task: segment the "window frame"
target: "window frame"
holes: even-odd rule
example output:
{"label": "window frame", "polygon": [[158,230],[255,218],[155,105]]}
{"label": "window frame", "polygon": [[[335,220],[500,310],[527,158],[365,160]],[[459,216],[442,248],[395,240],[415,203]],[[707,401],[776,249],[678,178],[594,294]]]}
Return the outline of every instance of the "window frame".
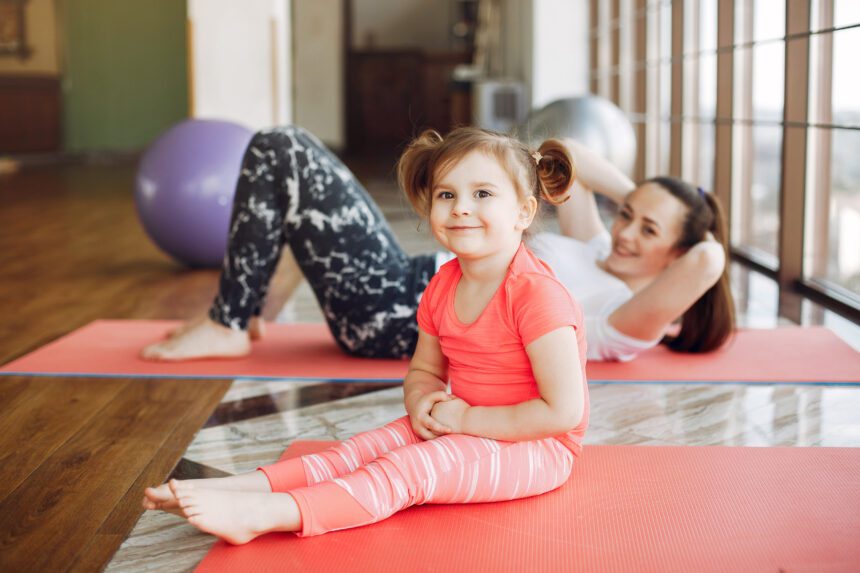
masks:
{"label": "window frame", "polygon": [[[717,85],[714,136],[713,190],[730,215],[733,207],[732,188],[738,177],[750,177],[751,169],[735,155],[736,125],[757,125],[746,118],[736,119],[736,109],[752,103],[752,84],[747,82],[741,95],[734,80],[736,51],[745,48],[751,59],[753,46],[767,42],[784,42],[784,96],[782,121],[762,123],[782,127],[781,170],[776,266],[753,249],[738,245],[731,245],[731,258],[776,280],[782,291],[800,293],[860,324],[860,295],[819,278],[826,260],[814,255],[830,248],[826,237],[829,221],[821,221],[829,209],[830,142],[813,128],[848,129],[844,126],[831,125],[820,106],[829,106],[832,83],[832,34],[837,31],[857,27],[860,23],[833,28],[833,0],[820,0],[819,27],[811,29],[811,2],[787,2],[784,37],[736,42],[735,26],[738,9],[748,9],[754,0],[717,1]],[[623,89],[630,89],[632,109],[625,109],[635,127],[638,149],[634,178],[641,181],[652,170],[657,150],[648,151],[648,143],[654,140],[660,122],[670,121],[669,154],[669,175],[682,175],[685,147],[700,145],[692,130],[684,130],[684,73],[698,74],[699,59],[685,67],[684,34],[684,0],[672,1],[670,118],[652,117],[654,87],[648,72],[651,64],[649,47],[655,40],[646,13],[667,0],[629,0],[629,18],[623,18],[620,0],[605,2],[591,0],[591,90],[619,104]],[[631,26],[633,54],[621,54],[622,26]],[[830,33],[830,44],[823,40],[815,62],[811,61],[811,36]],[[816,94],[810,95],[811,76],[820,84],[823,75],[826,81]],[[797,310],[786,309],[790,318],[800,318],[799,304]],[[809,158],[815,154],[817,169],[808,169]],[[810,121],[810,105],[818,106],[814,121]],[[611,61],[611,69],[600,70],[600,62]],[[598,33],[608,34],[608,41],[598,42]],[[610,54],[594,54],[599,50],[610,50]],[[620,65],[628,57],[630,66]],[[820,191],[807,194],[813,188]]]}

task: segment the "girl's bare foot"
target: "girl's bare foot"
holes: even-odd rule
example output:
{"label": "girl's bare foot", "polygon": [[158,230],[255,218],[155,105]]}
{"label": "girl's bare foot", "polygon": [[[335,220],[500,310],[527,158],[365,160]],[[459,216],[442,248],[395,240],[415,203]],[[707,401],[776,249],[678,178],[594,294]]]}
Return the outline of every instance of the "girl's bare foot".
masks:
{"label": "girl's bare foot", "polygon": [[[254,471],[242,474],[220,478],[185,480],[173,480],[179,483],[187,483],[199,489],[215,489],[229,491],[241,491],[267,493],[271,493],[271,486],[263,471]],[[183,516],[173,492],[168,482],[157,487],[146,487],[142,504],[145,509],[166,511],[178,515]]]}
{"label": "girl's bare foot", "polygon": [[198,488],[193,483],[170,480],[169,485],[184,515],[191,524],[203,531],[217,536],[232,544],[244,544],[265,533],[276,531],[297,531],[301,529],[301,515],[297,505],[292,496],[286,493],[266,493],[231,491]]}
{"label": "girl's bare foot", "polygon": [[162,484],[161,486],[155,487],[147,487],[144,492],[144,497],[142,503],[143,508],[147,510],[159,510],[183,517],[182,511],[175,497],[170,489],[168,484]]}
{"label": "girl's bare foot", "polygon": [[234,330],[216,323],[208,318],[191,325],[185,330],[176,333],[168,339],[148,346],[143,349],[141,356],[146,359],[172,361],[217,357],[223,358],[244,356],[250,352],[250,337],[248,332]]}

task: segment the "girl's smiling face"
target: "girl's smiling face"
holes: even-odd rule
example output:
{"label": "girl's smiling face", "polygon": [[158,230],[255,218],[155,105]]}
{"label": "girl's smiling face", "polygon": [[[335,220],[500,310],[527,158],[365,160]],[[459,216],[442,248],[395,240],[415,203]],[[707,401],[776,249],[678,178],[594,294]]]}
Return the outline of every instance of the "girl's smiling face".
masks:
{"label": "girl's smiling face", "polygon": [[634,278],[656,276],[682,253],[676,246],[681,236],[682,228],[688,209],[685,204],[655,183],[646,183],[630,193],[620,208],[611,228],[612,250],[604,263],[605,268],[619,277]]}
{"label": "girl's smiling face", "polygon": [[432,233],[439,243],[459,257],[469,259],[485,257],[506,249],[515,249],[522,238],[522,233],[530,224],[536,211],[537,203],[533,197],[521,198],[511,178],[494,157],[479,151],[472,151],[440,174],[433,188],[429,220]]}

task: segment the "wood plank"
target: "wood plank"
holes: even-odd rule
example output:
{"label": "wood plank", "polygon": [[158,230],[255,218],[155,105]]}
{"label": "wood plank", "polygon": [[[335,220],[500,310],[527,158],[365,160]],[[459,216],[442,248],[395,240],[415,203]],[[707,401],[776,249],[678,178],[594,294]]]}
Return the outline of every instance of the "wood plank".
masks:
{"label": "wood plank", "polygon": [[0,381],[0,410],[4,417],[19,403],[21,394],[26,391],[29,385],[26,379],[18,377],[9,377]]}
{"label": "wood plank", "polygon": [[671,44],[672,60],[671,67],[670,110],[671,118],[670,122],[669,165],[669,174],[680,178],[682,174],[682,155],[684,146],[682,117],[687,113],[683,105],[684,67],[684,2],[674,2],[671,6]]}
{"label": "wood plank", "polygon": [[[781,189],[780,196],[778,240],[779,265],[776,278],[783,288],[790,291],[794,284],[804,278],[804,245],[806,236],[804,207],[806,203],[807,161],[807,126],[786,125],[783,132]],[[787,124],[806,122],[809,114],[808,92],[810,75],[809,56],[809,37],[805,35],[810,29],[810,3],[788,2],[786,6],[786,35],[803,35],[786,41],[785,52],[785,87],[784,120]],[[798,303],[792,314],[799,318],[800,310]],[[790,302],[790,297],[783,297],[782,303]]]}
{"label": "wood plank", "polygon": [[200,391],[191,404],[185,416],[168,437],[161,448],[131,486],[86,546],[81,548],[76,560],[68,570],[76,572],[86,572],[99,570],[107,564],[136,523],[143,511],[141,504],[144,487],[164,482],[183,454],[187,446],[229,389],[231,382],[223,380],[200,381],[195,389]]}
{"label": "wood plank", "polygon": [[21,482],[74,435],[126,386],[127,381],[74,378],[48,379],[31,379],[14,378],[12,382],[26,385],[26,391],[19,393],[6,409],[0,422],[0,502],[19,486]]}
{"label": "wood plank", "polygon": [[732,181],[733,127],[732,120],[734,113],[733,89],[734,73],[734,2],[723,2],[718,4],[718,45],[719,51],[717,55],[717,89],[715,135],[714,192],[722,204],[724,211],[731,222],[732,204]]}
{"label": "wood plank", "polygon": [[[199,413],[212,407],[228,383],[220,381],[211,387],[184,384],[178,395],[183,407],[167,403],[154,408],[136,380],[113,397],[88,393],[97,386],[128,385],[129,380],[70,381],[40,378],[3,378],[0,384],[0,570],[5,571],[64,569],[76,558],[74,544],[93,552],[93,539],[105,540],[98,530],[108,522],[117,545],[132,529],[140,500],[130,493],[137,482],[159,481],[166,476],[209,413]],[[135,158],[94,166],[65,163],[24,169],[13,176],[0,178],[0,291],[0,363],[10,360],[97,318],[190,318],[205,311],[217,288],[218,269],[190,270],[161,253],[145,234],[137,218],[131,192],[134,184]],[[98,429],[105,412],[114,412],[118,400],[131,412],[128,424],[114,445],[83,447],[85,437]],[[60,540],[58,555],[68,560],[46,560],[44,548],[57,545],[52,536]],[[87,567],[98,570],[110,556],[86,561]],[[106,467],[118,467],[110,481],[101,476]],[[67,532],[56,524],[68,525],[75,543],[67,544]],[[55,488],[46,483],[46,475],[60,478]],[[66,452],[77,444],[77,458],[69,459]],[[46,567],[11,567],[17,563],[42,565]],[[17,497],[24,494],[35,509]],[[164,381],[150,383],[159,389]]]}
{"label": "wood plank", "polygon": [[[64,571],[89,542],[129,491],[129,484],[135,483],[199,399],[200,383],[178,380],[135,380],[65,444],[63,448],[53,454],[20,486],[0,504],[0,571]],[[50,546],[50,551],[39,550]]]}

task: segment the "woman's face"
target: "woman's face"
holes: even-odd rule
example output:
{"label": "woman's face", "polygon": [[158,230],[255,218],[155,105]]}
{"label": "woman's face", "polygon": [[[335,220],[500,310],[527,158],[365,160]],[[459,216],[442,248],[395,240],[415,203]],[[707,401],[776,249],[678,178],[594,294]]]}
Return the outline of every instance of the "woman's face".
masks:
{"label": "woman's face", "polygon": [[661,272],[683,252],[674,247],[680,238],[689,207],[655,183],[645,183],[628,195],[625,202],[620,208],[611,228],[612,244],[612,251],[604,263],[606,269],[619,277],[630,278],[654,277]]}

